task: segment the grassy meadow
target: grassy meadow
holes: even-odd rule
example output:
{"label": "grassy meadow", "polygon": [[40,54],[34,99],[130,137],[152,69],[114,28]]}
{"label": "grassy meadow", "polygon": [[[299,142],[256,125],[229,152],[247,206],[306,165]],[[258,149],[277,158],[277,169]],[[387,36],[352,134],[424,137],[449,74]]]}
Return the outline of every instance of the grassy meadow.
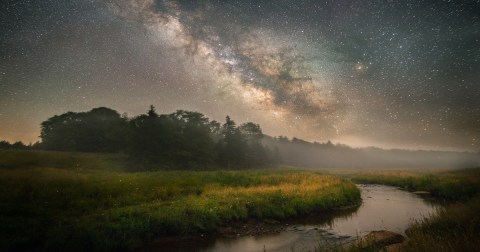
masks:
{"label": "grassy meadow", "polygon": [[226,171],[182,171],[126,172],[123,159],[120,155],[35,151],[0,151],[0,238],[1,250],[35,249],[40,250],[106,250],[133,249],[162,236],[209,233],[232,222],[239,222],[255,219],[260,221],[298,216],[318,211],[328,211],[338,207],[360,203],[360,193],[354,184],[344,179],[314,172],[266,170]]}

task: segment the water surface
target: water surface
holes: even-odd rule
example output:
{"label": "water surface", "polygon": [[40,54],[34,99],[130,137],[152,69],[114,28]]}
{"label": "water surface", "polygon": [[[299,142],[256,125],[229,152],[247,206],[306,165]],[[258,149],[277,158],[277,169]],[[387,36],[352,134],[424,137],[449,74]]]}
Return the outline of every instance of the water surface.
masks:
{"label": "water surface", "polygon": [[387,230],[403,234],[412,220],[427,217],[436,211],[437,206],[412,193],[401,190],[394,187],[379,185],[356,185],[360,188],[362,195],[362,204],[360,208],[298,219],[286,225],[287,229],[277,234],[273,234],[257,237],[249,236],[237,238],[215,238],[201,243],[195,242],[183,242],[177,246],[170,246],[169,251],[202,251],[207,252],[252,251],[312,251],[315,247],[327,244],[347,242],[374,230]]}

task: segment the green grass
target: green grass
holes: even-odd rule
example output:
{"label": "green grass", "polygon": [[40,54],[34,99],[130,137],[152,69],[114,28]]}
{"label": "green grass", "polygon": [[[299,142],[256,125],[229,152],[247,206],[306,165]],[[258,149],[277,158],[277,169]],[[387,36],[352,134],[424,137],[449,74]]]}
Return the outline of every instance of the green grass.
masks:
{"label": "green grass", "polygon": [[476,251],[480,248],[480,198],[477,197],[467,202],[460,202],[450,205],[443,209],[433,216],[414,222],[406,232],[409,238],[405,248],[409,251]]}
{"label": "green grass", "polygon": [[191,171],[123,172],[122,158],[116,155],[50,152],[28,152],[6,151],[0,153],[0,232],[1,250],[37,249],[46,250],[112,250],[136,248],[156,238],[167,235],[178,235],[214,232],[219,227],[229,223],[250,220],[281,219],[321,211],[327,211],[337,207],[360,203],[360,192],[351,182],[335,177],[312,172],[263,170],[259,171]]}
{"label": "green grass", "polygon": [[[385,171],[365,172],[346,175],[349,178],[357,183],[364,183],[381,184],[397,186],[410,190],[422,190],[429,191],[434,198],[444,200],[449,202],[446,207],[439,210],[436,214],[414,222],[410,226],[406,232],[408,239],[403,248],[406,251],[478,251],[480,244],[480,168],[468,169],[435,173],[426,173],[399,171]],[[357,251],[357,248],[351,248],[350,251]]]}
{"label": "green grass", "polygon": [[418,190],[429,191],[433,197],[450,201],[467,200],[478,195],[480,191],[480,168],[468,169],[434,173],[424,173],[408,171],[382,171],[366,172],[347,175],[351,180],[357,183],[372,184],[382,184],[401,187],[408,190],[414,191]]}

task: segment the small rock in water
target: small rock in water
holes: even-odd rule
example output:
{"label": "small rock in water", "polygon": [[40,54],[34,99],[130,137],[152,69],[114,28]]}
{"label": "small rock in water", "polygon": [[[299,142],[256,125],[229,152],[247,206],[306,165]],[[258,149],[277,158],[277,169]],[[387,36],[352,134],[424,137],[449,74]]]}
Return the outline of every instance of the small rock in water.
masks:
{"label": "small rock in water", "polygon": [[403,242],[405,238],[401,235],[390,231],[382,230],[380,231],[373,231],[366,235],[358,239],[355,243],[361,247],[364,248],[381,247],[385,247],[394,244],[401,243]]}
{"label": "small rock in water", "polygon": [[430,192],[426,191],[416,191],[412,193],[422,196],[430,196]]}
{"label": "small rock in water", "polygon": [[386,251],[389,252],[398,252],[405,251],[405,247],[404,249],[405,244],[403,243],[395,243],[397,244],[393,244],[385,247]]}

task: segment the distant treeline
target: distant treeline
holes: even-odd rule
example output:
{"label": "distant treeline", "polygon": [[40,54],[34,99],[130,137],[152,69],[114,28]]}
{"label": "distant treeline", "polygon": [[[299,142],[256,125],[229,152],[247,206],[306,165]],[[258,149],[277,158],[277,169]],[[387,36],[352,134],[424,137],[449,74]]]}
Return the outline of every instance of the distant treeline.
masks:
{"label": "distant treeline", "polygon": [[329,141],[325,143],[309,142],[296,138],[289,139],[281,136],[276,138],[265,136],[262,142],[265,146],[276,149],[281,157],[283,165],[315,168],[369,168],[384,169],[388,168],[397,169],[429,169],[446,168],[451,169],[455,168],[476,167],[480,167],[480,153],[426,150],[407,150],[395,149],[387,150],[374,147],[358,148],[353,148],[343,144],[334,144]]}
{"label": "distant treeline", "polygon": [[19,141],[12,143],[11,143],[7,141],[4,140],[0,141],[0,149],[7,149],[16,150],[23,150],[37,148],[39,143],[39,142],[32,144],[27,145],[20,141]]}
{"label": "distant treeline", "polygon": [[180,168],[184,169],[221,168],[238,168],[261,167],[279,164],[293,166],[315,168],[410,168],[414,169],[433,168],[459,168],[480,166],[480,153],[443,151],[401,150],[387,150],[376,148],[354,148],[341,144],[309,142],[296,138],[290,139],[284,136],[272,137],[263,134],[259,125],[251,122],[237,125],[228,115],[223,123],[212,120],[197,112],[179,110],[171,114],[158,115],[152,105],[147,113],[131,118],[112,109],[103,107],[93,109],[87,112],[69,112],[51,117],[41,124],[41,142],[28,145],[18,142],[11,144],[5,141],[0,141],[0,149],[38,149],[64,151],[124,153],[133,164],[128,166],[143,169]]}
{"label": "distant treeline", "polygon": [[263,134],[259,125],[251,122],[237,125],[228,115],[224,123],[210,120],[201,113],[189,111],[179,110],[171,114],[158,114],[152,105],[147,113],[131,118],[121,115],[113,109],[102,107],[93,109],[87,112],[70,112],[54,116],[41,123],[41,139],[40,148],[48,150],[92,152],[123,152],[140,167],[147,168],[206,168],[216,166],[231,168],[239,168],[270,165],[275,163],[277,158],[274,150],[268,149],[261,144]]}

